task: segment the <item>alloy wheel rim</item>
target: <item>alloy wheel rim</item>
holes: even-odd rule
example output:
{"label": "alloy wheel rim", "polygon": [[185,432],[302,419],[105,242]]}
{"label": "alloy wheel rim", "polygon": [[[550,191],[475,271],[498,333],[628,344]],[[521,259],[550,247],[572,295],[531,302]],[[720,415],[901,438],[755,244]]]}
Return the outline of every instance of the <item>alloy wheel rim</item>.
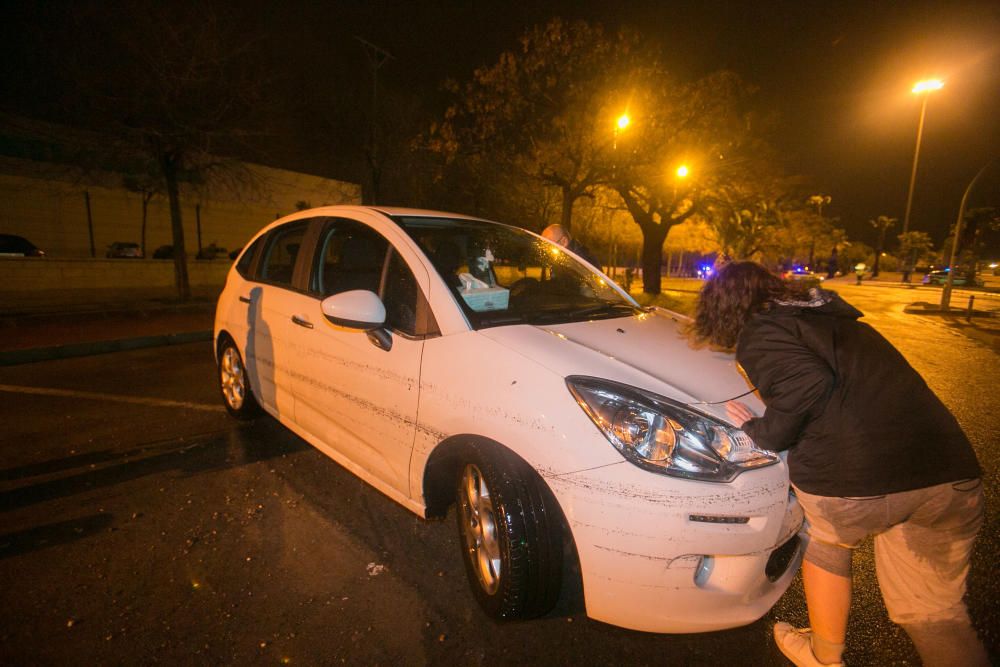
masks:
{"label": "alloy wheel rim", "polygon": [[473,464],[468,464],[463,471],[461,490],[461,510],[464,527],[463,533],[466,547],[483,590],[492,595],[497,591],[502,573],[499,541],[495,515],[490,490],[480,469]]}
{"label": "alloy wheel rim", "polygon": [[237,351],[231,347],[227,347],[223,353],[220,366],[221,386],[227,404],[234,410],[239,410],[243,405],[245,394],[245,374],[243,366]]}

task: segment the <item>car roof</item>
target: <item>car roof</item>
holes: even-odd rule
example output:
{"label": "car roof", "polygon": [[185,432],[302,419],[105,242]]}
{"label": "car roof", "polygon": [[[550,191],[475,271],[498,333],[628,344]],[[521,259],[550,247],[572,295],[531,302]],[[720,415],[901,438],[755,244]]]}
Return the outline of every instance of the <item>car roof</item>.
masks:
{"label": "car roof", "polygon": [[387,216],[427,217],[441,217],[474,220],[482,220],[482,218],[459,213],[436,210],[382,205],[329,205],[296,212],[296,214],[307,213],[314,215],[334,215],[339,212],[344,213],[363,211],[371,211],[380,213]]}
{"label": "car roof", "polygon": [[391,216],[422,217],[442,217],[475,220],[482,220],[479,218],[458,213],[442,211],[411,208],[396,207],[373,206],[369,209],[378,211],[386,215]]}
{"label": "car roof", "polygon": [[390,206],[369,205],[338,204],[318,207],[296,211],[270,222],[258,231],[247,245],[255,241],[276,227],[294,221],[315,217],[346,215],[362,213],[375,213],[388,217],[404,216],[409,217],[440,218],[485,222],[499,225],[510,226],[491,220],[458,213],[435,210]]}
{"label": "car roof", "polygon": [[499,223],[486,219],[458,213],[435,210],[401,207],[373,205],[329,205],[296,211],[271,222],[260,230],[255,236],[259,236],[274,227],[294,220],[312,217],[346,215],[351,213],[372,212],[389,217],[403,216],[408,217],[445,218],[463,220]]}

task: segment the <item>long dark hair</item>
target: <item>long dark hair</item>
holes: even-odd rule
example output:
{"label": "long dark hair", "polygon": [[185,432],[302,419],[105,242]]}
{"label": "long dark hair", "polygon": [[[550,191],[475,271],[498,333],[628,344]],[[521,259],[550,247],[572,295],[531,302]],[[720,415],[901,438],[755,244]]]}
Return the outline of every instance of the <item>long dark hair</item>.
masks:
{"label": "long dark hair", "polygon": [[749,261],[739,261],[725,264],[703,286],[697,303],[694,321],[690,330],[696,342],[733,350],[745,323],[755,314],[768,307],[771,302],[777,299],[800,299],[806,290],[796,285],[789,284],[759,264]]}

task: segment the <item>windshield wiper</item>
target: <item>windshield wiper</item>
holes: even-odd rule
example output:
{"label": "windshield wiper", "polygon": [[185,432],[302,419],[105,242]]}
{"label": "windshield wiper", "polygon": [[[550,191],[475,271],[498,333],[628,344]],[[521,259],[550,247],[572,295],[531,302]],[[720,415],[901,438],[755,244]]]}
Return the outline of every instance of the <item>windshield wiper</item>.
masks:
{"label": "windshield wiper", "polygon": [[484,313],[480,320],[481,326],[498,326],[510,324],[522,324],[527,322],[527,319],[522,315],[505,315],[499,314],[492,316]]}
{"label": "windshield wiper", "polygon": [[542,323],[556,321],[574,321],[595,316],[602,316],[609,317],[631,315],[639,311],[635,307],[624,303],[609,302],[600,304],[593,304],[583,307],[567,309],[563,309],[532,313],[529,318],[531,323]]}
{"label": "windshield wiper", "polygon": [[614,315],[619,314],[623,315],[630,314],[634,314],[638,310],[633,306],[627,303],[615,302],[606,302],[601,304],[589,306],[569,311],[564,311],[566,315],[572,317],[581,317],[593,315]]}

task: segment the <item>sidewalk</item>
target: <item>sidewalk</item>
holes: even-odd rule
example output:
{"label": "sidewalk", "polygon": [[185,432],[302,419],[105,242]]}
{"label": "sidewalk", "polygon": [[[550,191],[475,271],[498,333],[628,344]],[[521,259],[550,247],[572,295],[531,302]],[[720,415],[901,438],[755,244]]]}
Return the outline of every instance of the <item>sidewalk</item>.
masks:
{"label": "sidewalk", "polygon": [[206,340],[211,340],[215,306],[214,300],[194,300],[187,302],[151,300],[114,306],[63,308],[56,312],[22,312],[0,316],[0,366],[28,363],[39,361]]}
{"label": "sidewalk", "polygon": [[[867,276],[863,282],[863,289],[876,288],[906,290],[907,296],[912,302],[903,309],[906,313],[940,319],[967,336],[976,340],[1000,352],[1000,277],[984,276],[986,287],[973,289],[955,288],[962,291],[953,293],[949,310],[943,312],[940,307],[941,288],[923,286],[918,275],[912,283],[902,283],[900,272],[883,272],[877,279]],[[695,298],[704,282],[693,278],[664,278],[662,282],[664,293],[655,303],[690,315],[693,311]],[[824,281],[820,285],[832,290],[856,285],[856,278],[853,274]],[[971,320],[966,315],[969,295],[975,295]],[[633,291],[631,296],[638,297],[643,304],[641,293]]]}

